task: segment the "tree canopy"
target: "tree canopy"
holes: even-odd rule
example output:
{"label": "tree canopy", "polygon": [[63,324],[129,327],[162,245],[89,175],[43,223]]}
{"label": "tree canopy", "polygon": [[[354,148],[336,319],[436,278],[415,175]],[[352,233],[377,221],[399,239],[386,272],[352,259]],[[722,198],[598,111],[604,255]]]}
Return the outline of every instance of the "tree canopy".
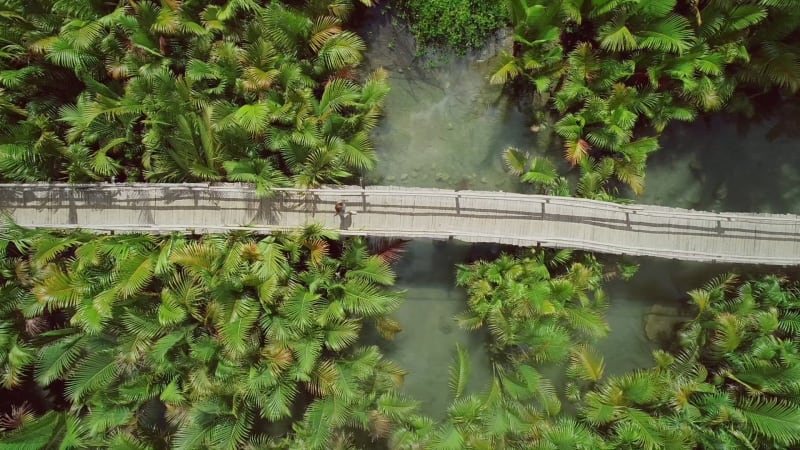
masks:
{"label": "tree canopy", "polygon": [[[793,449],[800,443],[800,386],[797,375],[800,370],[800,300],[797,283],[773,276],[743,281],[733,274],[724,274],[688,293],[694,318],[682,327],[674,349],[654,351],[655,366],[619,375],[605,376],[603,356],[591,347],[608,330],[603,313],[605,302],[601,280],[616,274],[631,275],[631,269],[623,267],[607,272],[591,255],[574,261],[570,252],[536,252],[515,257],[504,255],[496,260],[460,267],[458,281],[468,289],[468,311],[458,319],[465,329],[486,329],[494,369],[491,385],[479,393],[465,393],[463,387],[469,374],[469,360],[458,347],[449,380],[454,399],[443,422],[412,420],[391,437],[396,448],[467,449],[685,449]],[[568,377],[562,394],[542,373],[542,362],[561,364]],[[561,411],[565,400],[571,412]]]}
{"label": "tree canopy", "polygon": [[371,254],[364,239],[336,240],[336,234],[312,225],[296,233],[266,237],[240,233],[199,237],[130,235],[96,236],[86,233],[62,234],[7,228],[0,239],[3,255],[0,271],[0,382],[6,394],[25,393],[12,409],[3,411],[2,428],[16,431],[0,438],[0,449],[51,448],[285,448],[325,449],[358,436],[380,438],[386,434],[385,423],[414,404],[397,393],[405,371],[383,357],[377,347],[359,343],[362,326],[373,326],[390,339],[401,327],[386,315],[397,307],[400,293],[389,289],[395,278],[385,259]]}
{"label": "tree canopy", "polygon": [[375,155],[368,134],[377,122],[388,89],[384,70],[363,77],[357,70],[366,44],[344,26],[355,6],[350,0],[313,1],[301,8],[288,4],[242,0],[131,1],[5,0],[0,2],[0,104],[0,181],[119,181],[239,181],[255,183],[261,193],[288,184],[305,187],[344,181],[374,167]]}
{"label": "tree canopy", "polygon": [[[659,148],[657,136],[673,121],[693,121],[700,114],[729,109],[752,114],[754,98],[769,92],[793,95],[800,89],[800,56],[796,51],[800,26],[800,5],[797,1],[749,0],[744,1],[644,0],[506,0],[514,30],[515,45],[513,52],[505,54],[490,82],[502,85],[517,80],[531,87],[553,111],[552,123],[547,123],[563,141],[563,156],[571,166],[580,168],[580,180],[572,192],[588,198],[613,199],[622,185],[639,195],[645,187],[645,168],[648,155]],[[509,149],[507,159],[511,172],[548,193],[567,195],[571,192],[557,176],[537,158],[529,160],[521,150]]]}

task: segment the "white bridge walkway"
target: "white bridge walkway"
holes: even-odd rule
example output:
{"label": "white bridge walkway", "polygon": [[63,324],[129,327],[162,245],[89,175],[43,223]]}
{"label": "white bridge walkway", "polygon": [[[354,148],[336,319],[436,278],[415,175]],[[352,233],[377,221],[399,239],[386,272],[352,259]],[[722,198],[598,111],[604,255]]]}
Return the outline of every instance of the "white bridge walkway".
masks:
{"label": "white bridge walkway", "polygon": [[[647,205],[623,205],[575,198],[528,195],[498,192],[460,191],[414,188],[341,186],[312,190],[278,189],[271,198],[258,198],[251,186],[239,184],[143,184],[0,184],[0,207],[20,226],[43,228],[78,228],[103,232],[206,233],[238,229],[250,229],[261,232],[289,229],[316,222],[340,230],[341,234],[443,239],[452,238],[464,241],[579,249],[614,254],[641,255],[687,260],[782,265],[800,265],[800,216],[785,215],[703,212]],[[334,203],[346,199],[347,211],[356,215],[334,216]]]}

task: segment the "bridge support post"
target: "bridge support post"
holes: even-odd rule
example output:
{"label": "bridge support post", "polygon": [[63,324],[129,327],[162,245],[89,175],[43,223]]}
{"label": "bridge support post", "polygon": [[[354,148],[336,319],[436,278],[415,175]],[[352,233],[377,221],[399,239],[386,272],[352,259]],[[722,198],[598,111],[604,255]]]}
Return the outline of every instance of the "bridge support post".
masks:
{"label": "bridge support post", "polygon": [[363,178],[360,178],[361,184],[361,195],[362,207],[362,211],[365,212],[367,211],[367,200],[365,188],[363,181]]}

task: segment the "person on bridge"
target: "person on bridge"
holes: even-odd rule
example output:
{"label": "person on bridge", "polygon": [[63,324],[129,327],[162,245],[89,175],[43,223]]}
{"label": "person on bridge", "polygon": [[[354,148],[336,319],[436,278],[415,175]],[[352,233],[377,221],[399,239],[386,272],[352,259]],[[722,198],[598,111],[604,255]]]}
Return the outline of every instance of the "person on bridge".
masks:
{"label": "person on bridge", "polygon": [[346,204],[345,200],[340,200],[336,202],[335,207],[335,214],[344,220],[345,216],[357,214],[354,212],[350,211],[346,211]]}

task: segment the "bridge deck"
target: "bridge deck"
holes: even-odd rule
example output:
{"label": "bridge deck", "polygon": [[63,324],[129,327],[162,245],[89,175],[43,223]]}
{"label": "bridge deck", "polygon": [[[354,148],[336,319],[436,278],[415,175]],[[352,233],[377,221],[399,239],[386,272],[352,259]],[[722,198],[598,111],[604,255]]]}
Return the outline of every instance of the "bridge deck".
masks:
{"label": "bridge deck", "polygon": [[[265,232],[296,227],[315,222],[340,230],[342,234],[420,238],[452,238],[464,241],[580,249],[615,254],[642,255],[689,260],[784,265],[800,265],[800,217],[793,215],[714,213],[646,205],[621,205],[583,199],[491,192],[385,187],[336,187],[314,190],[280,189],[271,198],[259,199],[250,186],[238,184],[143,184],[77,185],[55,184],[0,184],[0,209],[7,211],[18,224],[30,227],[77,228],[101,231],[133,231],[157,233],[176,231],[203,233],[245,228]],[[347,200],[347,211],[358,213],[341,218],[334,215],[334,203],[341,199]]]}

